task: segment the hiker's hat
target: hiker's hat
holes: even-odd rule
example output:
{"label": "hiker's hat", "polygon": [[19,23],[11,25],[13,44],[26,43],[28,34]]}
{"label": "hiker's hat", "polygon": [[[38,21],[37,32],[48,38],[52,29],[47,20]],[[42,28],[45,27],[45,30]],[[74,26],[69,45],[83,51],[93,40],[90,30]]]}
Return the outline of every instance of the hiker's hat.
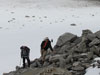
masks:
{"label": "hiker's hat", "polygon": [[46,37],[43,39],[46,40],[50,38]]}

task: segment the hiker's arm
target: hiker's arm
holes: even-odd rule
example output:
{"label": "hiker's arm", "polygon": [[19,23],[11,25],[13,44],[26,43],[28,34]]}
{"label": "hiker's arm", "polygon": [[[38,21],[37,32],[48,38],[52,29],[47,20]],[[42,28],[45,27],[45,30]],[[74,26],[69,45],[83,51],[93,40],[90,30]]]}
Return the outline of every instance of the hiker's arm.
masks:
{"label": "hiker's arm", "polygon": [[53,49],[51,45],[51,42],[49,42],[51,51],[53,52]]}

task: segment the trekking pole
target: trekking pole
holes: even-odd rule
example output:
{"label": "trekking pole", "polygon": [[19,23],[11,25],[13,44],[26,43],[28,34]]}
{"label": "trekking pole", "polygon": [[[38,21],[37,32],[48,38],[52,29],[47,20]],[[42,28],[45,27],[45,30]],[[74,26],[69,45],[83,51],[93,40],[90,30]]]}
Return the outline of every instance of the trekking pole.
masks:
{"label": "trekking pole", "polygon": [[20,62],[19,66],[21,66],[21,59],[20,57]]}

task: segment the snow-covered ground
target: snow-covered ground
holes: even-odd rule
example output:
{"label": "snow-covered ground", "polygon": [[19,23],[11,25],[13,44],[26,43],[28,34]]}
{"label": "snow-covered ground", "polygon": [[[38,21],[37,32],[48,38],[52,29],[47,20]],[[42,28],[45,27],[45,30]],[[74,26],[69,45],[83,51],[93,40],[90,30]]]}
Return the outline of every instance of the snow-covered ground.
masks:
{"label": "snow-covered ground", "polygon": [[[83,29],[90,29],[94,32],[99,30],[100,28],[100,20],[99,22],[100,16],[100,6],[99,8],[100,3],[99,1],[91,0],[0,0],[0,61],[0,75],[2,75],[3,72],[8,72],[15,69],[15,66],[20,64],[20,47],[21,45],[25,45],[30,47],[31,51],[30,59],[33,60],[40,57],[40,45],[42,40],[47,36],[51,39],[54,39],[54,41],[52,44],[52,46],[54,46],[56,42],[58,37],[62,34],[66,32],[70,32],[72,33],[80,36],[82,32]],[[76,24],[76,26],[71,26],[71,24]],[[93,73],[90,75],[94,75]],[[89,75],[91,74],[87,74],[85,75]],[[99,75],[98,73],[97,75]]]}
{"label": "snow-covered ground", "polygon": [[[100,68],[98,68],[98,66],[93,67],[92,65],[91,67],[90,67],[86,70],[86,74],[84,75],[100,75]],[[93,59],[96,61],[93,63],[91,63],[97,65],[98,64],[97,61],[99,60],[100,62],[100,57]]]}

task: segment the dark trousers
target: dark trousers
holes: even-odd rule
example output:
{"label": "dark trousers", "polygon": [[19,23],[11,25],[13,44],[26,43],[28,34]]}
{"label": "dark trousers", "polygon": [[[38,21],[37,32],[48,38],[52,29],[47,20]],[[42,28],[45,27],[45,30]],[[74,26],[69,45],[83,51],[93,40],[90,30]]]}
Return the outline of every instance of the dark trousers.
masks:
{"label": "dark trousers", "polygon": [[23,68],[25,68],[25,60],[27,60],[28,66],[29,68],[30,66],[30,61],[29,57],[23,57]]}

